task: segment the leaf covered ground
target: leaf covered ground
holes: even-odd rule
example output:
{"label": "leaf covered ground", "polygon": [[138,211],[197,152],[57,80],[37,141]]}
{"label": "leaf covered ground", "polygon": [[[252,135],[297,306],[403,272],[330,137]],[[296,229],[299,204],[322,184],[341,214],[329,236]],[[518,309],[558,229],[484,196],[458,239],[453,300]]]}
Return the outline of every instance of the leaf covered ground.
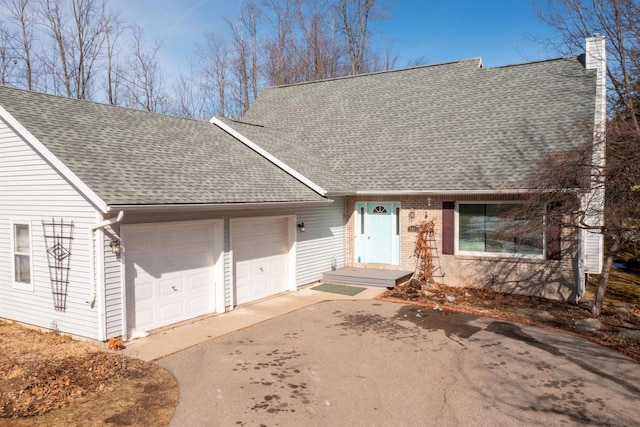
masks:
{"label": "leaf covered ground", "polygon": [[0,320],[0,424],[17,425],[93,425],[97,424],[130,425],[167,425],[178,402],[177,383],[170,373],[156,365],[128,357],[116,352],[104,350],[93,345],[51,332],[43,332]]}

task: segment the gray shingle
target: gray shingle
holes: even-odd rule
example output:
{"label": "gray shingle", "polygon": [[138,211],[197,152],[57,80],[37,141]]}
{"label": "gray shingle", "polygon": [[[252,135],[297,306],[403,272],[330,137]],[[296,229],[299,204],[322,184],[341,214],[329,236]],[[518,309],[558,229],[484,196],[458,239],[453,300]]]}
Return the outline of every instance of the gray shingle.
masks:
{"label": "gray shingle", "polygon": [[109,205],[134,204],[178,204],[287,202],[324,200],[319,195],[216,126],[207,122],[192,120],[49,95],[0,86],[0,104],[90,188]]}
{"label": "gray shingle", "polygon": [[266,147],[277,147],[277,158],[315,183],[322,183],[322,187],[329,192],[342,191],[349,191],[353,189],[344,177],[337,172],[331,163],[319,159],[323,158],[322,153],[317,153],[314,146],[291,137],[290,133],[257,125],[253,125],[227,119],[222,119],[224,123],[231,127],[257,144]]}
{"label": "gray shingle", "polygon": [[[593,124],[595,96],[595,70],[585,70],[578,56],[559,59],[493,68],[478,68],[478,59],[265,89],[242,120],[288,133],[288,139],[311,148],[316,160],[300,159],[297,168],[303,175],[321,167],[331,167],[344,182],[344,190],[355,188],[361,191],[485,191],[513,189],[545,153],[570,147],[579,142],[572,135],[577,127]],[[271,138],[260,140],[259,135],[255,141],[276,156],[282,156],[290,144]],[[326,185],[320,177],[316,183]]]}

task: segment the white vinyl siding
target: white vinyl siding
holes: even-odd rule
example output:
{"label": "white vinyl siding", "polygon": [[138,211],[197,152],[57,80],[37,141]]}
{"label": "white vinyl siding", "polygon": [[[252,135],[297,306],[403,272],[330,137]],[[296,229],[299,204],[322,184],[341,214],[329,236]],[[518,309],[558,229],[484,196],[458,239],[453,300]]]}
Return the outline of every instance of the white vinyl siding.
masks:
{"label": "white vinyl siding", "polygon": [[[103,279],[104,287],[106,331],[106,338],[108,338],[122,335],[124,330],[123,321],[123,299],[122,295],[121,266],[120,258],[113,254],[110,246],[110,242],[115,239],[119,239],[120,227],[118,223],[104,228],[103,249],[104,256]],[[101,231],[96,231],[97,235]]]}
{"label": "white vinyl siding", "polygon": [[[91,338],[98,338],[98,311],[97,304],[92,307],[85,302],[90,297],[89,256],[89,227],[95,223],[96,210],[45,161],[7,125],[0,119],[0,317],[6,318],[46,328],[53,327],[68,333]],[[42,225],[43,220],[50,221],[52,217],[67,222],[73,221],[75,225],[71,250],[69,279],[65,311],[55,311],[53,303],[46,248]],[[11,238],[12,228],[11,219],[25,221],[31,224],[31,281],[34,291],[27,292],[13,287]]]}
{"label": "white vinyl siding", "polygon": [[600,274],[602,269],[603,257],[603,238],[602,234],[594,233],[587,231],[585,234],[585,256],[586,260],[585,262],[586,272],[592,274]]}
{"label": "white vinyl siding", "polygon": [[334,203],[327,207],[302,209],[297,211],[297,223],[304,222],[306,231],[302,232],[297,231],[297,269],[296,273],[298,286],[321,280],[323,273],[331,270],[332,261],[335,256],[338,269],[345,266],[345,251],[344,198],[336,198]]}

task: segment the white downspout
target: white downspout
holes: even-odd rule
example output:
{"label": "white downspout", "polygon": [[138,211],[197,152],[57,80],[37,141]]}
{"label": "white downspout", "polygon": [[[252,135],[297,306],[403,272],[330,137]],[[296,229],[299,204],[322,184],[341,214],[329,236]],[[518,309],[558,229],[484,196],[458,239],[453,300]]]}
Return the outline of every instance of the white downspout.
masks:
{"label": "white downspout", "polygon": [[116,218],[109,219],[92,226],[89,230],[89,254],[90,264],[89,262],[90,270],[90,283],[91,293],[89,297],[85,302],[93,307],[96,297],[97,288],[95,274],[95,261],[94,234],[97,229],[103,228],[106,226],[118,223],[123,219],[124,211],[120,211]]}

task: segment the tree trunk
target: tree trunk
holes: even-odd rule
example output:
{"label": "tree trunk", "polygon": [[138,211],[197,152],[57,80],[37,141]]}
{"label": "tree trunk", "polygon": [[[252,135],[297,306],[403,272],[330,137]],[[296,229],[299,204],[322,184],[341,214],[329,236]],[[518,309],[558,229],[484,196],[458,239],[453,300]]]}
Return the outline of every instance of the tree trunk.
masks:
{"label": "tree trunk", "polygon": [[615,256],[616,256],[621,245],[621,238],[617,234],[613,236],[613,242],[611,247],[607,252],[602,271],[599,279],[597,291],[591,308],[591,313],[595,316],[600,316],[610,272]]}

